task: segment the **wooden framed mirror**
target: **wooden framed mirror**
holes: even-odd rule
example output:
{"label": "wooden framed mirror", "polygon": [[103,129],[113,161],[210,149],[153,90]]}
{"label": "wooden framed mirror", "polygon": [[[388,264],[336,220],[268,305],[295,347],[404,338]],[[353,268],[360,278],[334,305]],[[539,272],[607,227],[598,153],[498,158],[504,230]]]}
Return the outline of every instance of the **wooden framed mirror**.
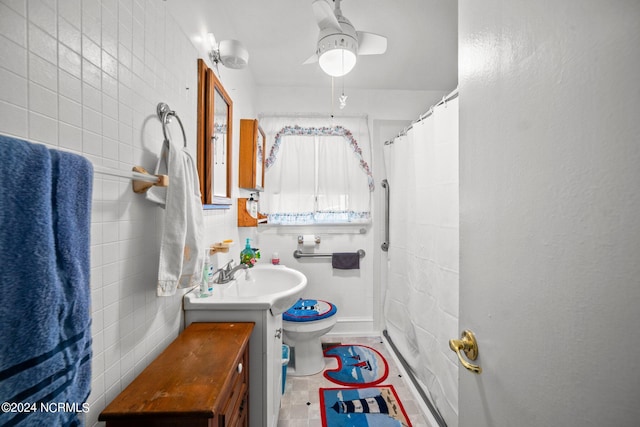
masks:
{"label": "wooden framed mirror", "polygon": [[232,203],[231,195],[232,173],[232,134],[233,102],[219,80],[202,59],[198,59],[198,130],[197,134],[198,142],[197,159],[203,205],[205,209],[229,208]]}

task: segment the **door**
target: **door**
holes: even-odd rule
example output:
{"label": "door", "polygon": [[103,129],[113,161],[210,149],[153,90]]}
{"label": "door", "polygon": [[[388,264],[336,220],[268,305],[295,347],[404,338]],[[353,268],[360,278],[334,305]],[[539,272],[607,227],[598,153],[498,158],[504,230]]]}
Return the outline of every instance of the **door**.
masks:
{"label": "door", "polygon": [[273,316],[269,310],[266,314],[267,341],[266,346],[266,352],[264,356],[266,359],[265,363],[268,370],[267,375],[268,390],[267,397],[267,404],[270,409],[269,412],[270,418],[267,425],[271,427],[277,426],[278,422],[281,403],[283,374],[282,363],[282,315]]}
{"label": "door", "polygon": [[459,367],[459,426],[638,426],[640,415],[639,327],[640,323],[640,119],[640,84],[636,74],[640,66],[640,2],[620,1],[614,6],[603,2],[577,0],[565,1],[463,1],[459,2],[460,84],[460,329],[471,329],[478,340],[480,376]]}

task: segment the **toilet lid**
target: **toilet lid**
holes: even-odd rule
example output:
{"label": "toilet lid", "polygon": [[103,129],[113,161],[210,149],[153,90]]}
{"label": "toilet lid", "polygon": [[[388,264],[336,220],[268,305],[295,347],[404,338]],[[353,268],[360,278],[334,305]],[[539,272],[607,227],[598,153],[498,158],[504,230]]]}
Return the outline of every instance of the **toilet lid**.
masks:
{"label": "toilet lid", "polygon": [[283,320],[297,322],[305,322],[323,319],[334,315],[337,311],[336,306],[326,301],[311,299],[300,299],[289,309],[283,313]]}

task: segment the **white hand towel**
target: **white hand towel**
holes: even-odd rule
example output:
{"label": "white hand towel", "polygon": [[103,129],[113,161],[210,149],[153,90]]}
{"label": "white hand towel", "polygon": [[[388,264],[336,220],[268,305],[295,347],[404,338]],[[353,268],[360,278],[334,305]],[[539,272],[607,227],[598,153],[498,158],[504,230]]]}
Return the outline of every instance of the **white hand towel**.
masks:
{"label": "white hand towel", "polygon": [[[169,141],[165,140],[153,174],[156,175],[169,175],[168,166],[169,149],[170,145]],[[163,208],[165,208],[167,195],[167,188],[165,187],[154,186],[149,188],[145,194],[146,199],[159,205]]]}
{"label": "white hand towel", "polygon": [[166,159],[169,178],[169,184],[166,193],[164,228],[161,242],[159,264],[157,291],[158,296],[167,296],[174,295],[177,288],[189,287],[197,284],[201,276],[205,249],[202,238],[203,232],[203,217],[199,182],[195,162],[186,148],[179,148],[165,141],[167,147],[167,155]]}

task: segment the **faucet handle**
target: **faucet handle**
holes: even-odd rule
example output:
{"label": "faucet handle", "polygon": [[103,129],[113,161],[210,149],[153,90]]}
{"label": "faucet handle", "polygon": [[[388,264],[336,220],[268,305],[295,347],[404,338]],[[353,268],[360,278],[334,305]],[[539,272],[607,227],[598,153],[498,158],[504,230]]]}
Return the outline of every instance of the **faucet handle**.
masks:
{"label": "faucet handle", "polygon": [[226,272],[230,272],[233,267],[233,263],[234,261],[233,259],[229,261],[228,261],[223,268],[224,268]]}

